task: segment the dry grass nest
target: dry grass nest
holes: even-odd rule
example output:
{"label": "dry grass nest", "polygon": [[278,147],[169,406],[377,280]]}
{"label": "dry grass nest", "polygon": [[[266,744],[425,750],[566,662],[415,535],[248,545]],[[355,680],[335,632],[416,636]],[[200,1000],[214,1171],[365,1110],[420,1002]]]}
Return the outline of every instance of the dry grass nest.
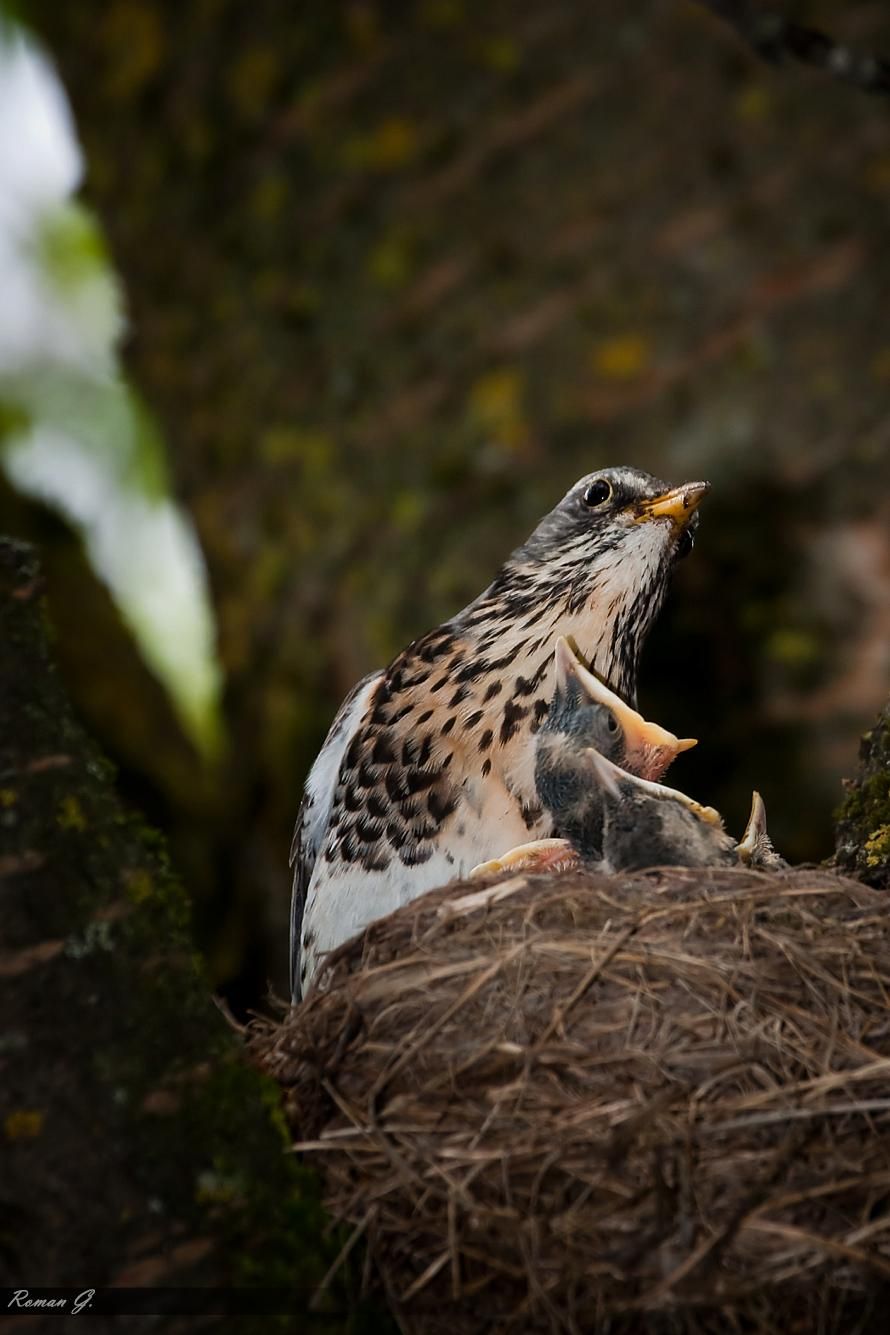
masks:
{"label": "dry grass nest", "polygon": [[885,1331],[890,1318],[890,914],[885,896],[825,872],[801,870],[777,876],[734,869],[704,872],[677,869],[614,877],[580,873],[457,886],[431,893],[371,927],[332,956],[322,984],[281,1022],[260,1021],[250,1037],[251,1055],[281,1086],[296,1148],[320,1169],[328,1210],[367,1243],[368,1273],[381,1283],[405,1332],[520,1331]]}

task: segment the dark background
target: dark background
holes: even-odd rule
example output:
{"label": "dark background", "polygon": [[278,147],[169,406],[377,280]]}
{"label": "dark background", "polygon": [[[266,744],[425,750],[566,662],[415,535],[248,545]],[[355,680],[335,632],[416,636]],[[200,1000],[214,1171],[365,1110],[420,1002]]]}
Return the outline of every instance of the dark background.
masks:
{"label": "dark background", "polygon": [[[643,711],[700,743],[671,779],[722,810],[733,833],[741,831],[753,785],[764,792],[776,845],[792,860],[826,857],[842,774],[853,772],[858,736],[886,697],[890,654],[890,498],[888,494],[890,103],[793,65],[763,65],[728,28],[695,4],[579,0],[282,5],[271,0],[116,0],[102,4],[29,0],[24,13],[60,65],[88,160],[86,195],[100,214],[130,302],[128,367],[166,434],[177,495],[195,519],[209,566],[227,684],[228,754],[215,771],[194,756],[65,526],[3,489],[0,528],[39,540],[64,672],[87,723],[119,765],[122,790],[168,833],[174,861],[194,897],[197,925],[215,980],[241,1008],[286,979],[289,839],[304,777],[340,699],[356,678],[465,603],[577,476],[608,463],[634,463],[673,481],[704,476],[712,481],[695,555],[678,570],[673,595],[643,662]],[[867,51],[890,52],[890,13],[883,3],[787,4],[785,11]]]}

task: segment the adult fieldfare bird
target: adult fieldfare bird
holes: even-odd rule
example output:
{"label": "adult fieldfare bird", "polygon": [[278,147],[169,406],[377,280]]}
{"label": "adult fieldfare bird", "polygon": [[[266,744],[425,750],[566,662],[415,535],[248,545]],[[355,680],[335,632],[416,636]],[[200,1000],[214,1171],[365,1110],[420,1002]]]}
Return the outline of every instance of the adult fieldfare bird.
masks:
{"label": "adult fieldfare bird", "polygon": [[454,618],[414,641],[385,669],[363,679],[343,703],[308,778],[292,845],[291,980],[295,1000],[310,981],[323,955],[364,928],[371,921],[527,840],[551,835],[554,823],[535,792],[533,736],[546,718],[551,698],[554,644],[558,635],[571,636],[593,671],[626,700],[635,703],[638,660],[643,641],[665,597],[674,560],[691,550],[697,510],[709,484],[695,481],[674,488],[640,471],[621,467],[582,477],[506,562],[487,589]]}

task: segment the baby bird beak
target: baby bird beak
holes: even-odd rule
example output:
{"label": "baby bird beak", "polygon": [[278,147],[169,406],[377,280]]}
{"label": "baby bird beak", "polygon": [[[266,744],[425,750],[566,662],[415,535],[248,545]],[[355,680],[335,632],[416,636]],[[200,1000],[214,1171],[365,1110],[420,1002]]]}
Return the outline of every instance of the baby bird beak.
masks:
{"label": "baby bird beak", "polygon": [[743,864],[754,869],[774,871],[788,866],[785,860],[775,851],[768,833],[765,804],[756,789],[752,794],[752,802],[750,815],[742,840],[736,845],[736,852],[739,859]]}
{"label": "baby bird beak", "polygon": [[761,795],[755,790],[752,794],[752,803],[749,818],[742,838],[737,847],[737,851],[742,861],[749,862],[760,840],[767,836],[766,810]]}
{"label": "baby bird beak", "polygon": [[621,769],[591,747],[586,750],[594,776],[606,793],[619,800],[633,791],[661,800],[679,801],[703,822],[722,828],[722,818],[713,807],[704,806],[680,791],[639,777]]}
{"label": "baby bird beak", "polygon": [[558,637],[555,653],[555,672],[557,688],[564,692],[574,689],[583,691],[589,699],[608,708],[614,715],[622,731],[625,745],[625,763],[627,770],[646,779],[655,780],[661,777],[678,754],[696,745],[696,739],[678,739],[674,734],[654,723],[647,721],[585,667],[566,637]]}
{"label": "baby bird beak", "polygon": [[737,846],[737,852],[740,860],[749,865],[757,853],[764,845],[771,847],[768,834],[766,811],[764,802],[758,791],[754,790],[752,794],[752,801],[750,815],[742,839]]}

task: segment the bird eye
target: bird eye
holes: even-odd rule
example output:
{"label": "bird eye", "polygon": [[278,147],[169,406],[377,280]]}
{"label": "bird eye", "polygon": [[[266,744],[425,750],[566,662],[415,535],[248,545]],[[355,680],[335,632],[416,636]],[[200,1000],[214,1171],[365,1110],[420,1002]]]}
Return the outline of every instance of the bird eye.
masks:
{"label": "bird eye", "polygon": [[694,537],[688,529],[684,529],[680,537],[677,548],[676,559],[680,560],[685,558],[692,552],[694,545]]}
{"label": "bird eye", "polygon": [[612,485],[606,480],[601,478],[596,480],[588,485],[583,494],[583,500],[586,505],[592,508],[598,507],[607,501],[612,496]]}
{"label": "bird eye", "polygon": [[617,732],[619,726],[617,720],[613,714],[608,714],[607,727],[609,732],[613,733]]}

